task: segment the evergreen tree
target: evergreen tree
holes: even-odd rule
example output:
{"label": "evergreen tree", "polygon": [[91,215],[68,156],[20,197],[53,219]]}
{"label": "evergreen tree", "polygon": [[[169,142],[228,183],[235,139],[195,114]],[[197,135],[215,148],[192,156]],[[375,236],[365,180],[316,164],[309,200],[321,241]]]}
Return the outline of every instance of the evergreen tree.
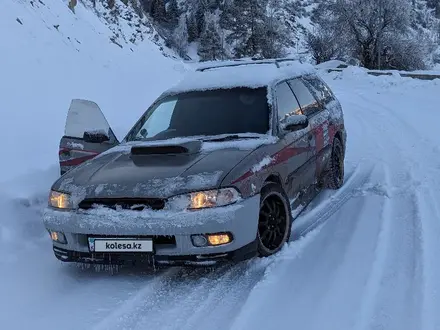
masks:
{"label": "evergreen tree", "polygon": [[149,12],[152,18],[157,22],[164,22],[166,19],[166,13],[165,0],[152,0],[150,6],[150,10]]}
{"label": "evergreen tree", "polygon": [[267,8],[267,12],[264,26],[265,34],[263,52],[263,56],[266,58],[280,57],[285,55],[285,48],[295,46],[295,41],[294,37],[297,29],[296,22],[296,13],[295,8],[299,8],[299,3],[296,1],[287,0],[282,1],[278,0],[270,0]]}
{"label": "evergreen tree", "polygon": [[187,53],[188,43],[188,31],[186,22],[186,18],[183,14],[179,20],[178,26],[176,27],[172,36],[173,45],[178,53],[180,57],[185,57]]}
{"label": "evergreen tree", "polygon": [[[293,33],[297,31],[299,25],[297,21],[299,17],[300,18],[306,15],[306,11],[303,4],[301,0],[284,0],[281,6],[278,6],[282,14],[284,23]],[[280,1],[273,1],[272,7],[277,7],[277,3]]]}
{"label": "evergreen tree", "polygon": [[167,19],[169,23],[170,23],[174,26],[176,26],[179,20],[180,13],[178,5],[177,0],[170,0],[167,7],[166,14]]}
{"label": "evergreen tree", "polygon": [[188,15],[186,18],[187,23],[188,35],[188,41],[191,42],[192,42],[198,39],[200,35],[199,34],[197,22],[195,16],[191,15]]}
{"label": "evergreen tree", "polygon": [[227,37],[227,41],[233,45],[234,55],[239,58],[242,57],[263,57],[263,49],[266,45],[264,39],[265,38],[266,8],[268,0],[236,0],[230,4],[222,14],[221,20],[222,28],[232,31]]}
{"label": "evergreen tree", "polygon": [[215,17],[212,15],[207,15],[206,20],[206,27],[201,36],[199,49],[198,53],[202,61],[215,60],[221,60],[225,58],[225,54],[223,45],[222,40],[221,33],[219,32],[220,28],[215,20]]}
{"label": "evergreen tree", "polygon": [[205,29],[205,9],[201,2],[197,2],[198,4],[195,11],[195,20],[197,28],[197,34],[200,36]]}

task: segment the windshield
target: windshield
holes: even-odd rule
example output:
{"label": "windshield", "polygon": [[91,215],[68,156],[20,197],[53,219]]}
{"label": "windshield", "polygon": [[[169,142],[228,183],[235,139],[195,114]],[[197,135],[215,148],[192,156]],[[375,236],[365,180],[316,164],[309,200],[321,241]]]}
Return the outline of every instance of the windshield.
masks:
{"label": "windshield", "polygon": [[127,141],[140,140],[156,140],[180,137],[201,136],[248,133],[266,134],[269,130],[269,110],[267,100],[267,88],[254,89],[248,88],[234,88],[208,91],[192,92],[166,97],[144,115],[140,121],[132,130],[127,137]]}

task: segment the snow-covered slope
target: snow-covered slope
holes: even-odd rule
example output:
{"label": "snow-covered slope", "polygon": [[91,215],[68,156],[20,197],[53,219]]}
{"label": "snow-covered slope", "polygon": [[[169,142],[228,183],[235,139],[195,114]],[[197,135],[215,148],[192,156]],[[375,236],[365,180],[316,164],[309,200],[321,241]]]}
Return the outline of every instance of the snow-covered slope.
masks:
{"label": "snow-covered slope", "polygon": [[[17,175],[56,164],[59,139],[63,133],[65,117],[72,98],[85,98],[94,100],[98,103],[118,133],[123,134],[159,93],[181,75],[182,66],[181,62],[163,56],[157,45],[151,41],[145,28],[142,42],[138,37],[135,45],[128,41],[137,28],[121,22],[109,25],[104,17],[105,11],[101,9],[101,17],[78,1],[74,14],[70,11],[65,0],[8,0],[0,2],[0,136],[3,146],[0,167],[0,182]],[[121,48],[110,40],[115,35],[114,31],[119,31]]]}

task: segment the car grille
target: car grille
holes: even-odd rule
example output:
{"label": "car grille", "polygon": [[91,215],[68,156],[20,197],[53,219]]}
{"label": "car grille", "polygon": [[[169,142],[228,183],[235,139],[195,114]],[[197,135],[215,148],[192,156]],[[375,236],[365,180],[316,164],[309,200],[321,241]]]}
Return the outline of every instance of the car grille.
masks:
{"label": "car grille", "polygon": [[107,198],[105,199],[85,199],[79,203],[79,208],[87,210],[95,206],[108,208],[116,210],[119,209],[139,211],[148,210],[162,210],[165,206],[166,200],[158,198],[137,198],[115,199]]}

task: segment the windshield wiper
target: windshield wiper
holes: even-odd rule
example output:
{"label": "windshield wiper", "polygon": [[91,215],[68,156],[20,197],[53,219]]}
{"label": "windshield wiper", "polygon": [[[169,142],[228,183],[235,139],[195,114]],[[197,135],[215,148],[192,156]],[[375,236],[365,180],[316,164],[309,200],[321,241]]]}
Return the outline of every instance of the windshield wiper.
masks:
{"label": "windshield wiper", "polygon": [[257,136],[251,136],[233,135],[228,135],[228,136],[216,138],[208,139],[203,139],[203,141],[208,142],[221,142],[234,140],[243,139],[257,139],[261,137]]}

